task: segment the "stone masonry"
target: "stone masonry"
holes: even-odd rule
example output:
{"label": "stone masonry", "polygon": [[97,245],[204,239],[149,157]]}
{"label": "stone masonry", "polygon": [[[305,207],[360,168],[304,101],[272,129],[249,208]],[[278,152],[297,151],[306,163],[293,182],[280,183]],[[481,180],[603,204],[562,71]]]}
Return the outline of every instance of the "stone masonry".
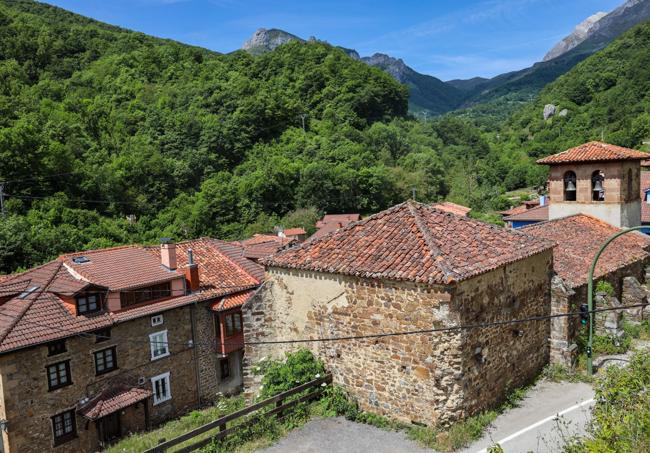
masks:
{"label": "stone masonry", "polygon": [[[442,286],[368,279],[309,271],[267,268],[267,281],[259,294],[244,306],[245,340],[253,342],[268,339],[287,339],[358,335],[439,328],[549,314],[551,254],[551,249],[450,286]],[[533,378],[548,360],[550,323],[546,320],[484,329],[392,336],[384,338],[304,344],[324,360],[336,383],[343,386],[358,402],[362,409],[408,422],[417,422],[429,425],[446,424],[498,403],[509,389],[519,386]],[[254,395],[259,381],[251,370],[264,357],[279,357],[297,347],[290,345],[249,345],[245,349],[244,380],[249,395]]]}

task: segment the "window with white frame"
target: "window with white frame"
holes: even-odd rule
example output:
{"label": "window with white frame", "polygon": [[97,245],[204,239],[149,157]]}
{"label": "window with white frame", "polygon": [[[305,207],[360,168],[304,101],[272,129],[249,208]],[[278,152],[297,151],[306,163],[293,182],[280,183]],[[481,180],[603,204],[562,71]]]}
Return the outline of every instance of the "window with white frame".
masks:
{"label": "window with white frame", "polygon": [[170,353],[168,342],[167,330],[150,334],[151,360],[155,360],[169,355]]}
{"label": "window with white frame", "polygon": [[156,376],[151,379],[152,384],[153,398],[153,404],[156,405],[171,399],[170,374],[169,372]]}

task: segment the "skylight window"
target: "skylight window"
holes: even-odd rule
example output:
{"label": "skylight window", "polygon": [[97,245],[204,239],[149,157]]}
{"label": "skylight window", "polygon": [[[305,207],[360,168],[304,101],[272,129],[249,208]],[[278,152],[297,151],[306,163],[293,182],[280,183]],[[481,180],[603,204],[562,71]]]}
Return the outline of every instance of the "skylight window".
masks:
{"label": "skylight window", "polygon": [[90,259],[85,256],[76,256],[78,257],[73,257],[72,260],[75,264],[81,264],[85,263],[90,262]]}
{"label": "skylight window", "polygon": [[35,291],[40,287],[38,286],[34,286],[29,288],[28,289],[19,295],[20,300],[21,299],[24,299]]}

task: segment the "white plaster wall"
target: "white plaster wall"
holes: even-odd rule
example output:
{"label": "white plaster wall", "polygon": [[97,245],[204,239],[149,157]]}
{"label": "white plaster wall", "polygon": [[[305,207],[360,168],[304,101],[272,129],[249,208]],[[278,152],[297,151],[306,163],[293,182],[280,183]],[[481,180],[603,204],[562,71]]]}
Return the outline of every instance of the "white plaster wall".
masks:
{"label": "white plaster wall", "polygon": [[624,204],[614,203],[588,203],[570,202],[568,203],[556,202],[549,205],[549,220],[565,217],[572,215],[581,213],[591,215],[600,219],[616,227],[628,227],[640,225],[640,203],[639,200]]}

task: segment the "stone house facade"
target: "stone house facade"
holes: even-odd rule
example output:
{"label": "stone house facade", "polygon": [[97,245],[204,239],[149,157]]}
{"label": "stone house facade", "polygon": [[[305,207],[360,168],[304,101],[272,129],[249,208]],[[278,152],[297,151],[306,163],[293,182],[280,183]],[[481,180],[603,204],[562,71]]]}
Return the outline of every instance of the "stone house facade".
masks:
{"label": "stone house facade", "polygon": [[362,409],[410,422],[445,424],[498,403],[510,389],[520,386],[534,377],[548,360],[549,320],[525,322],[518,325],[498,325],[483,329],[453,329],[459,326],[547,315],[550,311],[550,274],[552,267],[552,244],[417,203],[408,202],[266,259],[266,281],[260,292],[243,306],[246,345],[245,353],[245,387],[254,392],[257,382],[252,369],[262,357],[277,357],[302,345],[288,344],[262,345],[254,343],[266,340],[357,336],[447,328],[451,330],[338,341],[305,343],[311,350],[324,360],[338,383],[357,399]]}
{"label": "stone house facade", "polygon": [[[263,268],[243,258],[242,250],[220,241],[202,239],[178,244],[164,243],[161,248],[133,246],[91,251],[65,256],[38,268],[4,279],[0,284],[0,418],[3,422],[2,444],[4,452],[37,452],[50,451],[83,452],[95,451],[128,433],[143,430],[186,412],[191,408],[214,401],[218,394],[238,391],[241,387],[241,322],[236,326],[232,321],[240,306],[261,282]],[[220,324],[229,318],[229,326]]]}

